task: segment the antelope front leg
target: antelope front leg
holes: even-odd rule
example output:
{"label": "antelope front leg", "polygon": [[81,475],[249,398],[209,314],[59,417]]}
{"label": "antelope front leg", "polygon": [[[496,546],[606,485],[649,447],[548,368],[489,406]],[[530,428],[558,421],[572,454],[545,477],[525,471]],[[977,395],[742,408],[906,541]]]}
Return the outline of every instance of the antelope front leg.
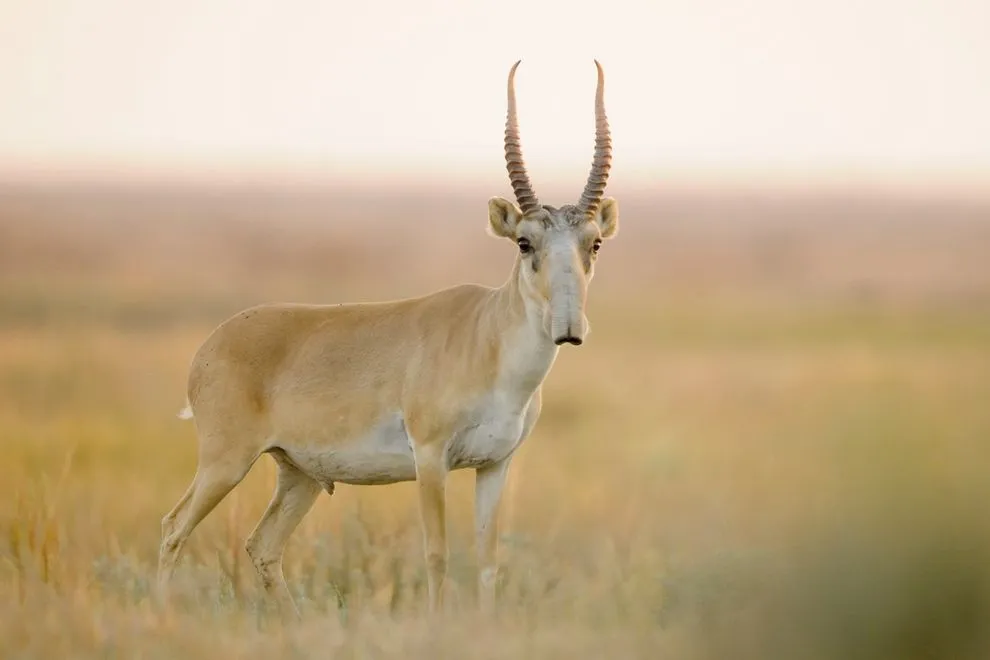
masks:
{"label": "antelope front leg", "polygon": [[478,583],[479,605],[483,612],[490,613],[494,610],[497,572],[498,517],[502,494],[510,461],[509,457],[499,462],[476,470],[475,507],[476,542],[479,568]]}
{"label": "antelope front leg", "polygon": [[439,612],[442,606],[442,592],[447,571],[448,551],[446,536],[445,501],[445,488],[447,467],[442,443],[434,443],[414,450],[424,542],[429,594],[429,608],[431,613]]}

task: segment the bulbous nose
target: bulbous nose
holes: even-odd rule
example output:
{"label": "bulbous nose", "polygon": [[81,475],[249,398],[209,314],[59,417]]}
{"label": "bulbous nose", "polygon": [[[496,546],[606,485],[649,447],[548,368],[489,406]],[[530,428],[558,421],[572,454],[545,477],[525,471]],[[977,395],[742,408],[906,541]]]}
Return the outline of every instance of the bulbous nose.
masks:
{"label": "bulbous nose", "polygon": [[586,323],[584,317],[584,310],[587,284],[583,265],[579,256],[575,237],[570,233],[550,234],[544,262],[544,266],[547,270],[548,306],[546,310],[549,316],[548,334],[557,346],[568,343],[576,346],[582,344],[586,333]]}

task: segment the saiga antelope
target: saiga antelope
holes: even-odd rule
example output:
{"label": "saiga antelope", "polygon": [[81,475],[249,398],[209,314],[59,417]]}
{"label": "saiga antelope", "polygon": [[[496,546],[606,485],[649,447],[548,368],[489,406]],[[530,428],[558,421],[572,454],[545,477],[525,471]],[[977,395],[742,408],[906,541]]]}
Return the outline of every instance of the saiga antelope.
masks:
{"label": "saiga antelope", "polygon": [[604,106],[604,74],[597,60],[595,153],[586,186],[577,204],[555,207],[540,204],[529,180],[520,147],[513,80],[519,61],[509,70],[504,151],[516,203],[495,196],[488,201],[490,233],[514,241],[518,250],[509,279],[497,289],[468,283],[416,298],[385,302],[333,305],[267,304],[244,310],[218,326],[196,353],[188,374],[186,419],[194,416],[199,440],[197,472],[189,488],[163,520],[158,583],[164,595],[181,549],[196,525],[239,483],[262,453],[271,455],[278,466],[274,497],[244,545],[267,591],[284,612],[297,612],[280,567],[285,543],[323,489],[332,495],[335,483],[371,485],[416,480],[424,541],[430,611],[440,609],[448,555],[445,527],[445,479],[450,469],[476,469],[475,529],[479,564],[479,597],[484,611],[494,606],[499,503],[511,457],[533,428],[541,408],[541,386],[562,344],[581,345],[587,332],[586,293],[602,241],[615,235],[618,227],[617,201],[603,197],[611,162],[611,139]]}

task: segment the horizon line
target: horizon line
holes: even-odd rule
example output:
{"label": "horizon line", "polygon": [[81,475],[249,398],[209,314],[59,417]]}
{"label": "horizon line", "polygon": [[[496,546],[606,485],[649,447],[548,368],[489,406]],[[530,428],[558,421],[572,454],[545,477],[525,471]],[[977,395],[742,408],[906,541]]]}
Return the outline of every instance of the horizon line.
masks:
{"label": "horizon line", "polygon": [[[0,185],[161,186],[222,187],[251,185],[284,188],[355,187],[424,188],[430,190],[447,187],[463,190],[490,188],[493,173],[482,168],[424,173],[403,168],[385,169],[289,166],[282,164],[271,166],[260,165],[177,167],[148,165],[127,167],[83,167],[67,165],[52,167],[6,167],[0,164]],[[635,194],[664,191],[711,191],[718,188],[725,192],[770,191],[782,193],[861,192],[891,193],[922,197],[951,195],[990,200],[990,169],[950,170],[945,169],[884,171],[855,168],[673,168],[665,167],[645,171],[639,168],[611,177],[609,187]],[[569,189],[575,184],[557,174],[546,173],[539,186],[550,191]],[[500,164],[498,174],[498,188],[509,189],[509,181]]]}

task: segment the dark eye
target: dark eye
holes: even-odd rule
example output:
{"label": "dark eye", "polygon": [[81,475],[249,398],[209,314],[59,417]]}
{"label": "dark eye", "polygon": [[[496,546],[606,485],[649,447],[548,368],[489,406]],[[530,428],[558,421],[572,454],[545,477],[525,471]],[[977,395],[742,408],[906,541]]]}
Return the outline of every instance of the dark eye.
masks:
{"label": "dark eye", "polygon": [[596,239],[593,244],[592,246],[592,250],[594,253],[598,253],[601,247],[602,243],[601,239]]}
{"label": "dark eye", "polygon": [[517,246],[518,244],[521,253],[526,254],[531,252],[532,248],[531,244],[529,240],[525,238],[519,238],[517,241]]}

